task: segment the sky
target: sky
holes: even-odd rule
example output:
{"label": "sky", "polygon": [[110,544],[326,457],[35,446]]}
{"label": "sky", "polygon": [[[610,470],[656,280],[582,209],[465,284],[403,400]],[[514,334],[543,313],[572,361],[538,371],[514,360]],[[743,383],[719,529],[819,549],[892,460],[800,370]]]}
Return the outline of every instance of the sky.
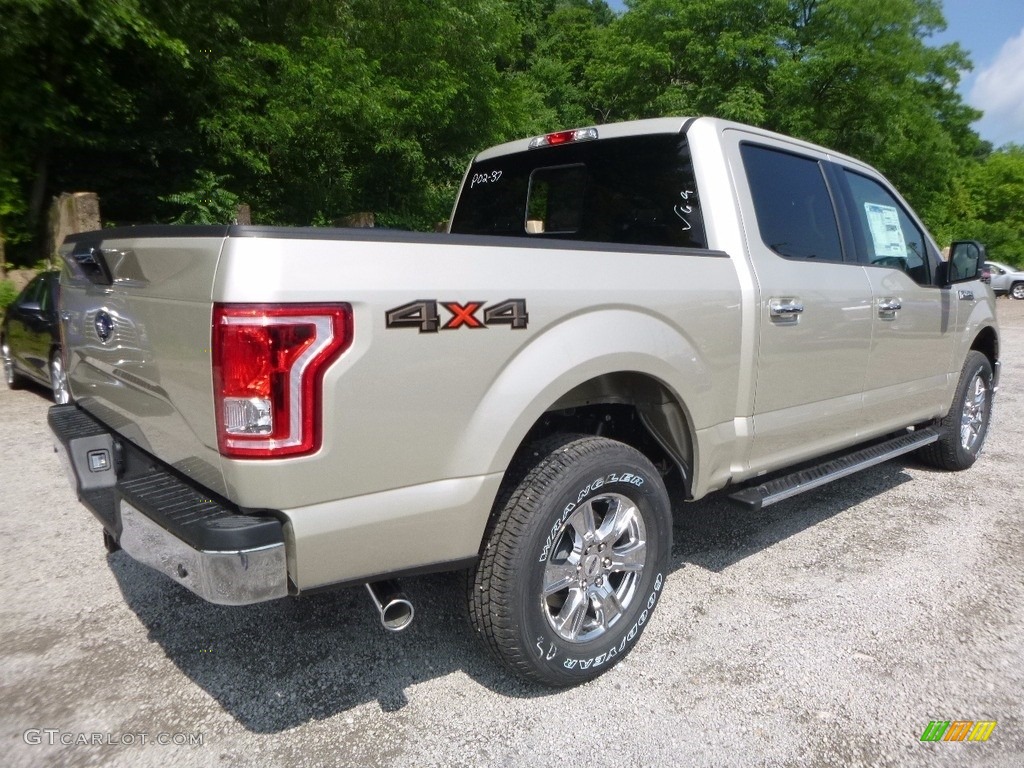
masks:
{"label": "sky", "polygon": [[[984,117],[973,125],[981,137],[997,147],[1010,143],[1024,145],[1024,0],[942,0],[948,30],[929,39],[928,43],[936,46],[957,41],[968,53],[974,68],[962,74],[959,90],[966,103],[984,112]],[[624,10],[623,0],[608,0],[615,10]]]}
{"label": "sky", "polygon": [[1024,146],[1024,0],[944,0],[943,8],[948,30],[930,39],[933,45],[956,41],[968,51],[974,67],[973,71],[963,73],[959,90],[967,103],[986,114],[974,126],[981,136],[997,147],[1011,142]]}

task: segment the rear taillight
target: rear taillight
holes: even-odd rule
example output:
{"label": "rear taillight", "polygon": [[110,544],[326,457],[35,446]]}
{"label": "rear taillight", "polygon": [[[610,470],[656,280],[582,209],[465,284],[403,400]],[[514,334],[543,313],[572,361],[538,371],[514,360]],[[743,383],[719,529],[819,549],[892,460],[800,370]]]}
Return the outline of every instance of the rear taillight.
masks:
{"label": "rear taillight", "polygon": [[352,309],[348,304],[328,305],[288,305],[215,304],[212,334],[213,373],[219,449],[222,455],[231,457],[270,458],[308,454],[320,449],[321,440],[322,380],[325,369],[352,343]]}

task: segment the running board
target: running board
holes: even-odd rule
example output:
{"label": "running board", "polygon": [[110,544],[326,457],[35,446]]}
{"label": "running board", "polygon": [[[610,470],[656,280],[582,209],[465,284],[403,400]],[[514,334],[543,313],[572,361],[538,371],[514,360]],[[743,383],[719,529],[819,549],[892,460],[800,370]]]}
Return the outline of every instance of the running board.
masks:
{"label": "running board", "polygon": [[937,441],[940,435],[935,428],[925,428],[909,432],[896,438],[888,440],[809,468],[730,494],[729,498],[751,511],[756,511],[799,494],[910,452]]}

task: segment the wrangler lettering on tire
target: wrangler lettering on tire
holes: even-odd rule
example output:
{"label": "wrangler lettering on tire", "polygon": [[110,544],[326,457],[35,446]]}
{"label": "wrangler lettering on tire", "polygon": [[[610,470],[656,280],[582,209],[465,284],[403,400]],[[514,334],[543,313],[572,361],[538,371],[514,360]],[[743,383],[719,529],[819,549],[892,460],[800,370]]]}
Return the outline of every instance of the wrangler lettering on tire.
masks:
{"label": "wrangler lettering on tire", "polygon": [[469,577],[469,606],[472,625],[498,659],[526,679],[557,686],[574,685],[596,677],[622,659],[636,643],[658,603],[665,578],[671,546],[671,514],[667,493],[658,472],[643,454],[622,443],[598,437],[561,435],[528,448],[498,498],[479,563]]}

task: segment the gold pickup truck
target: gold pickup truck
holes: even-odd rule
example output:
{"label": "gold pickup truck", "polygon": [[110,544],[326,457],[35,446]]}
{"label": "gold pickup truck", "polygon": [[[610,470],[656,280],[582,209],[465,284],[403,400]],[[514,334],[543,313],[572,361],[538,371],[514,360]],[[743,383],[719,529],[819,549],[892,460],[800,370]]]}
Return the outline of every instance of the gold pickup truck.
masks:
{"label": "gold pickup truck", "polygon": [[496,147],[477,155],[467,171],[446,234],[244,227],[114,229],[72,236],[62,245],[61,326],[73,404],[53,407],[49,419],[80,499],[103,524],[105,540],[213,603],[244,604],[340,585],[367,585],[389,630],[407,626],[415,610],[394,580],[417,573],[464,568],[471,624],[498,658],[519,675],[557,687],[589,680],[619,662],[637,642],[666,587],[672,527],[669,487],[681,502],[722,489],[751,511],[910,451],[947,470],[967,469],[982,450],[998,380],[999,342],[992,292],[979,278],[984,252],[976,242],[953,243],[948,261],[906,202],[879,173],[855,159],[767,131],[710,118],[665,118],[560,131]]}

